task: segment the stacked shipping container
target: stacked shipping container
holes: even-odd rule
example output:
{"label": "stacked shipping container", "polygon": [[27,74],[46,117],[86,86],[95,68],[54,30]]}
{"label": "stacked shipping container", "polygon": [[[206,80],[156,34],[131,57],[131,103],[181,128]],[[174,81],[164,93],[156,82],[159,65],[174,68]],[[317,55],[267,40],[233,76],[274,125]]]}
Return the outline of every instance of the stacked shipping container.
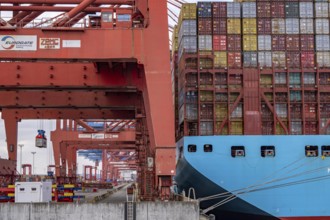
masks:
{"label": "stacked shipping container", "polygon": [[[329,124],[330,94],[330,49],[329,26],[329,1],[298,1],[261,1],[231,2],[200,2],[196,5],[192,4],[185,4],[181,12],[179,23],[178,80],[178,137],[185,135],[285,134],[330,134]],[[195,6],[195,16],[187,17],[188,5],[191,14]]]}

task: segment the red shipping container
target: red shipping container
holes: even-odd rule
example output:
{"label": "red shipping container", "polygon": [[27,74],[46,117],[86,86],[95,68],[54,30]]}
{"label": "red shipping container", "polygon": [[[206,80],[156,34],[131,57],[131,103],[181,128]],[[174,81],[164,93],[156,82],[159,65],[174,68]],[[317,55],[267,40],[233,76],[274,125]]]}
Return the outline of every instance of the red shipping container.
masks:
{"label": "red shipping container", "polygon": [[213,50],[216,51],[226,51],[227,49],[227,36],[225,35],[213,35]]}
{"label": "red shipping container", "polygon": [[242,64],[242,62],[241,53],[239,52],[228,52],[228,67],[235,68],[241,68]]}
{"label": "red shipping container", "polygon": [[314,51],[314,35],[302,35],[300,36],[300,40],[301,50],[304,51]]}
{"label": "red shipping container", "polygon": [[210,18],[198,18],[198,34],[201,35],[211,35],[212,33],[212,19]]}
{"label": "red shipping container", "polygon": [[214,18],[213,21],[213,34],[216,35],[227,34],[227,19],[219,18]]}
{"label": "red shipping container", "polygon": [[201,104],[200,109],[200,118],[203,119],[213,119],[213,104]]}
{"label": "red shipping container", "polygon": [[300,49],[300,45],[299,43],[300,39],[299,35],[286,35],[286,49],[289,51],[299,51]]}
{"label": "red shipping container", "polygon": [[276,1],[272,1],[271,4],[271,16],[275,18],[284,18],[285,16],[285,4],[284,2]]}
{"label": "red shipping container", "polygon": [[287,66],[293,68],[299,68],[300,66],[300,53],[298,52],[287,52],[287,57],[286,55],[287,62]]}
{"label": "red shipping container", "polygon": [[257,17],[260,18],[266,18],[271,17],[271,6],[270,2],[257,2]]}
{"label": "red shipping container", "polygon": [[286,47],[286,35],[273,35],[272,38],[272,50],[275,51],[285,51]]}
{"label": "red shipping container", "polygon": [[240,51],[242,50],[241,45],[241,40],[242,42],[241,35],[227,35],[227,50],[230,51]]}
{"label": "red shipping container", "polygon": [[314,67],[315,63],[315,56],[314,52],[307,52],[303,51],[302,53],[301,51],[301,66],[305,68],[310,68]]}
{"label": "red shipping container", "polygon": [[317,112],[316,104],[305,104],[305,118],[308,119],[316,119],[316,110]]}
{"label": "red shipping container", "polygon": [[227,16],[227,3],[225,2],[213,2],[212,5],[213,18],[217,18],[222,17],[226,18]]}
{"label": "red shipping container", "polygon": [[309,121],[305,122],[305,134],[311,134],[309,135],[317,134],[317,130],[318,126],[317,127],[317,122],[307,122]]}
{"label": "red shipping container", "polygon": [[261,34],[271,34],[272,32],[272,24],[271,19],[267,18],[259,18],[257,21],[258,34],[260,35]]}

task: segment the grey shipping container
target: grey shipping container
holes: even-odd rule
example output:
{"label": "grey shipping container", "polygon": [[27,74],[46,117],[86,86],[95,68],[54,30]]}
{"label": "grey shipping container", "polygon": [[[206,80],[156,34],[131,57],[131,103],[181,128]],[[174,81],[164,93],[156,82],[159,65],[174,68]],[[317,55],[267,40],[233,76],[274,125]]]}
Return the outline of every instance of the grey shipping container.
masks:
{"label": "grey shipping container", "polygon": [[241,13],[240,4],[239,2],[227,2],[227,17],[230,18],[239,18],[241,17]]}
{"label": "grey shipping container", "polygon": [[285,24],[286,22],[286,34],[299,34],[299,19],[293,18],[287,18]]}
{"label": "grey shipping container", "polygon": [[197,114],[198,112],[197,104],[186,104],[186,118],[189,120],[197,120],[198,116]]}
{"label": "grey shipping container", "polygon": [[302,122],[300,121],[291,121],[290,124],[291,130],[291,134],[294,135],[298,135],[302,134]]}
{"label": "grey shipping container", "polygon": [[306,19],[302,18],[301,20],[300,18],[300,34],[314,34],[314,20],[312,19]]}
{"label": "grey shipping container", "polygon": [[213,135],[213,122],[201,122],[200,125],[200,135]]}
{"label": "grey shipping container", "polygon": [[258,54],[258,62],[261,68],[262,67],[272,67],[272,52],[263,51],[259,51]]}
{"label": "grey shipping container", "polygon": [[246,67],[257,67],[258,63],[258,61],[257,52],[244,52],[243,55],[243,66]]}
{"label": "grey shipping container", "polygon": [[239,103],[232,113],[231,116],[233,118],[242,118],[243,116],[243,107],[242,103]]}
{"label": "grey shipping container", "polygon": [[327,19],[321,18],[323,19],[318,18],[320,19],[315,19],[315,33],[318,34],[329,34],[329,20]]}
{"label": "grey shipping container", "polygon": [[298,18],[299,16],[299,2],[285,2],[285,14],[286,18]]}
{"label": "grey shipping container", "polygon": [[279,18],[276,18],[272,19],[272,34],[285,34],[285,19]]}
{"label": "grey shipping container", "polygon": [[212,49],[212,35],[199,35],[198,38],[198,47],[200,51],[211,51]]}
{"label": "grey shipping container", "polygon": [[316,60],[319,67],[330,67],[330,52],[317,52],[316,55]]}
{"label": "grey shipping container", "polygon": [[329,35],[315,35],[315,45],[316,51],[329,51],[330,49],[330,42]]}
{"label": "grey shipping container", "polygon": [[305,85],[315,85],[316,81],[315,78],[315,76],[316,78],[315,73],[311,73],[305,72],[304,75],[303,80]]}
{"label": "grey shipping container", "polygon": [[197,27],[196,20],[183,20],[179,31],[179,35],[178,37],[179,43],[180,43],[183,36],[193,36],[197,35]]}
{"label": "grey shipping container", "polygon": [[256,18],[256,2],[243,2],[242,5],[242,14],[243,18]]}
{"label": "grey shipping container", "polygon": [[299,10],[300,18],[312,18],[314,17],[314,13],[313,11],[314,7],[313,6],[313,2],[299,2]]}
{"label": "grey shipping container", "polygon": [[187,53],[196,53],[197,51],[197,36],[184,36],[181,41],[179,47],[179,52],[178,59],[180,60],[181,57],[184,52]]}
{"label": "grey shipping container", "polygon": [[275,107],[276,115],[277,113],[278,117],[283,118],[287,118],[287,104],[281,104],[283,103],[279,104],[277,103],[276,102]]}
{"label": "grey shipping container", "polygon": [[320,18],[325,18],[329,17],[329,5],[328,1],[324,2],[315,2],[315,17]]}
{"label": "grey shipping container", "polygon": [[272,44],[271,35],[258,35],[258,50],[271,50],[271,48]]}

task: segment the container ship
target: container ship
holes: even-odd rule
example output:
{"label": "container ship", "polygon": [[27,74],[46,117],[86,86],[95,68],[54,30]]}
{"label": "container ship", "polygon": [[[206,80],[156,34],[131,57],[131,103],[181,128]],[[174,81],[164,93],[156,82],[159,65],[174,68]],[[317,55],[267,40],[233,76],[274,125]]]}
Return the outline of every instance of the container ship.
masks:
{"label": "container ship", "polygon": [[186,195],[194,191],[204,213],[216,215],[217,219],[330,219],[330,126],[330,49],[329,26],[329,1],[263,1],[222,2],[204,2],[182,4],[178,24],[174,29],[172,37],[172,74],[176,111],[177,167],[175,180],[180,193],[184,190]]}

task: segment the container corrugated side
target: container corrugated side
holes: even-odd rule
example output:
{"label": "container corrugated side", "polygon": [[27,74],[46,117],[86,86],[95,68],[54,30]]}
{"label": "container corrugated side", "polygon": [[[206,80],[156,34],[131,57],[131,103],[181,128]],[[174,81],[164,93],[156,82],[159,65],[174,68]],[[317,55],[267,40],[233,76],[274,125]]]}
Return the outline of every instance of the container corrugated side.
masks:
{"label": "container corrugated side", "polygon": [[238,19],[235,18],[231,19],[227,19],[227,34],[241,34],[241,19]]}
{"label": "container corrugated side", "polygon": [[227,52],[225,52],[215,51],[214,54],[214,67],[217,68],[223,68],[227,67]]}
{"label": "container corrugated side", "polygon": [[329,16],[329,3],[327,2],[315,2],[314,6],[315,8],[315,17],[318,18],[328,18]]}
{"label": "container corrugated side", "polygon": [[223,34],[227,34],[227,19],[223,18],[213,18],[213,34],[218,35]]}
{"label": "container corrugated side", "polygon": [[299,34],[299,19],[293,18],[288,18],[285,20],[286,28],[286,34]]}
{"label": "container corrugated side", "polygon": [[306,19],[302,18],[301,20],[300,18],[300,34],[314,34],[314,20],[312,19]]}
{"label": "container corrugated side", "polygon": [[241,35],[227,35],[227,50],[230,51],[241,51],[242,49],[241,44],[242,46],[242,40]]}
{"label": "container corrugated side", "polygon": [[181,40],[180,45],[179,43],[179,48],[178,59],[180,60],[181,57],[184,52],[187,53],[196,53],[197,51],[197,36],[184,36]]}
{"label": "container corrugated side", "polygon": [[273,18],[272,21],[272,34],[285,34],[286,28],[285,19],[281,18]]}
{"label": "container corrugated side", "polygon": [[258,51],[258,62],[260,66],[260,67],[264,67],[268,68],[272,67],[272,52],[266,51]]}
{"label": "container corrugated side", "polygon": [[271,16],[271,3],[269,2],[257,2],[257,17],[260,18],[270,18]]}
{"label": "container corrugated side", "polygon": [[299,18],[299,2],[285,2],[285,12],[286,18]]}
{"label": "container corrugated side", "polygon": [[307,68],[311,68],[315,66],[315,55],[313,51],[302,51],[301,54],[301,63],[302,67]]}
{"label": "container corrugated side", "polygon": [[319,67],[330,67],[330,52],[317,52],[316,55],[316,61]]}
{"label": "container corrugated side", "polygon": [[286,35],[272,35],[272,50],[275,51],[285,51],[286,47]]}
{"label": "container corrugated side", "polygon": [[212,33],[212,18],[198,18],[198,34],[201,35],[211,35]]}
{"label": "container corrugated side", "polygon": [[284,18],[285,16],[285,3],[282,1],[271,1],[271,13],[273,18]]}
{"label": "container corrugated side", "polygon": [[272,45],[271,35],[258,35],[258,50],[264,50],[268,51],[272,49],[271,45]]}
{"label": "container corrugated side", "polygon": [[213,50],[216,51],[226,51],[227,49],[227,36],[225,35],[213,35]]}
{"label": "container corrugated side", "polygon": [[245,18],[256,18],[257,14],[256,13],[256,2],[243,2],[242,5],[242,17]]}
{"label": "container corrugated side", "polygon": [[300,18],[313,18],[314,16],[314,9],[313,11],[314,7],[313,2],[299,2],[299,12]]}
{"label": "container corrugated side", "polygon": [[241,16],[241,4],[238,2],[227,2],[227,17],[230,18],[240,18]]}
{"label": "container corrugated side", "polygon": [[210,2],[198,2],[197,5],[197,13],[198,17],[207,17],[211,18],[212,16],[212,3]]}
{"label": "container corrugated side", "polygon": [[243,18],[243,34],[257,34],[257,19],[255,18]]}
{"label": "container corrugated side", "polygon": [[243,35],[243,51],[257,51],[258,47],[257,39],[257,35]]}
{"label": "container corrugated side", "polygon": [[330,49],[330,42],[329,35],[315,35],[315,45],[316,51],[329,51]]}
{"label": "container corrugated side", "polygon": [[179,44],[184,36],[196,36],[197,34],[196,20],[183,20],[181,26],[179,30],[179,34],[178,38],[179,40]]}
{"label": "container corrugated side", "polygon": [[212,35],[199,35],[198,38],[198,47],[199,51],[211,51],[212,49]]}
{"label": "container corrugated side", "polygon": [[272,53],[272,62],[274,65],[274,67],[285,67],[286,65],[286,56],[285,52],[281,51],[277,51]]}
{"label": "container corrugated side", "polygon": [[327,19],[321,18],[323,19],[318,18],[316,19],[315,20],[315,34],[329,34],[329,19]]}
{"label": "container corrugated side", "polygon": [[213,18],[223,17],[223,18],[227,17],[227,3],[225,2],[212,2],[212,10]]}
{"label": "container corrugated side", "polygon": [[256,52],[244,52],[243,55],[243,66],[246,67],[257,67],[258,65],[258,53]]}
{"label": "container corrugated side", "polygon": [[270,18],[258,18],[257,21],[257,30],[258,34],[271,34],[272,32],[272,22]]}
{"label": "container corrugated side", "polygon": [[286,35],[286,50],[289,51],[299,51],[300,49],[300,36],[298,35]]}

